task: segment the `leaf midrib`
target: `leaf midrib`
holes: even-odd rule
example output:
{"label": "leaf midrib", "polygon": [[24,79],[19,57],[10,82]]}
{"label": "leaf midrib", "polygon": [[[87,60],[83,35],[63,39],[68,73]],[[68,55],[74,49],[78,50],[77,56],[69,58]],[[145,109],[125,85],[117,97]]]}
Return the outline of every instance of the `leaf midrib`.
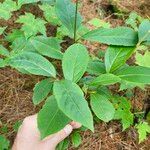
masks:
{"label": "leaf midrib", "polygon": [[[53,76],[51,73],[46,70],[44,70],[46,69],[42,67],[33,62],[26,60],[23,59],[24,62],[27,62],[32,64],[40,68],[49,74]],[[22,60],[12,60],[15,62],[22,62]],[[32,68],[30,67],[29,67],[27,68]],[[11,64],[10,63],[10,65],[11,65]],[[35,69],[36,69],[36,68],[35,67]]]}

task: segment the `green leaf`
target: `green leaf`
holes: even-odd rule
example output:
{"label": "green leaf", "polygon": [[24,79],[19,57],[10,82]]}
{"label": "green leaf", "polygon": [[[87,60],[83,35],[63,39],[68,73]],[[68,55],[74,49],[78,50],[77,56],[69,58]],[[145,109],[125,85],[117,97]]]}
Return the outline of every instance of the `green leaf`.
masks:
{"label": "green leaf", "polygon": [[140,42],[144,42],[149,41],[150,43],[150,21],[148,20],[144,20],[144,22],[143,20],[141,24],[140,24],[138,33],[139,39]]}
{"label": "green leaf", "polygon": [[70,118],[75,121],[80,123],[84,126],[88,128],[93,131],[94,130],[93,125],[93,117],[91,113],[90,109],[88,106],[88,104],[84,97],[84,95],[82,91],[78,85],[68,80],[63,80],[61,81],[55,82],[54,85],[53,92],[57,101],[58,105],[59,108]]}
{"label": "green leaf", "polygon": [[95,113],[97,117],[105,122],[108,122],[113,119],[115,113],[115,109],[110,101],[104,96],[97,93],[93,94],[91,94],[91,101],[90,101],[93,112]]}
{"label": "green leaf", "polygon": [[71,35],[68,29],[63,25],[61,25],[61,26],[57,28],[57,32],[56,37],[60,39],[63,39],[63,37],[68,36],[72,38],[73,38],[73,35]]}
{"label": "green leaf", "polygon": [[136,59],[136,64],[141,65],[139,66],[150,67],[150,52],[148,51],[146,51],[144,55],[141,54],[137,52],[135,57]]}
{"label": "green leaf", "polygon": [[150,133],[150,127],[148,123],[146,122],[140,122],[140,123],[136,125],[136,129],[138,130],[139,138],[139,143],[140,143],[146,139],[147,138],[147,134]]}
{"label": "green leaf", "polygon": [[82,36],[90,31],[88,27],[85,25],[81,24],[81,25],[77,31],[77,39],[78,39]]}
{"label": "green leaf", "polygon": [[150,84],[150,68],[139,66],[129,66],[131,67],[126,67],[115,72],[115,74],[123,80],[129,81],[130,82],[141,83],[146,84]]}
{"label": "green leaf", "polygon": [[23,52],[16,54],[12,56],[9,58],[9,62],[8,62],[10,66],[19,70],[20,72],[20,69],[23,69],[28,72],[32,74],[39,75],[41,75],[51,77],[56,77],[56,71],[53,65],[46,59],[40,55],[32,52]]}
{"label": "green leaf", "polygon": [[52,6],[48,4],[42,4],[44,5],[39,5],[40,9],[44,12],[45,19],[53,25],[61,25],[61,23],[59,19],[56,14],[55,7],[56,6]]}
{"label": "green leaf", "polygon": [[24,4],[35,3],[41,1],[39,0],[18,0],[18,5],[21,6]]}
{"label": "green leaf", "polygon": [[129,16],[130,17],[126,19],[125,22],[126,24],[131,26],[131,27],[137,31],[138,27],[137,28],[138,24],[138,21],[140,17],[136,12],[131,12]]}
{"label": "green leaf", "polygon": [[103,74],[99,76],[91,81],[90,85],[96,86],[97,85],[109,85],[114,84],[120,81],[120,78],[118,76],[111,74]]}
{"label": "green leaf", "polygon": [[10,143],[4,136],[0,135],[0,150],[4,150],[9,148],[9,143]]}
{"label": "green leaf", "polygon": [[65,139],[57,145],[56,150],[68,150],[69,144],[69,139],[67,138]]}
{"label": "green leaf", "polygon": [[12,42],[16,39],[24,36],[23,32],[17,29],[15,29],[11,32],[13,33],[11,33],[6,36],[6,40],[10,42]]}
{"label": "green leaf", "polygon": [[71,140],[74,148],[75,146],[75,148],[79,147],[82,142],[82,139],[80,133],[76,132],[74,132],[71,136]]}
{"label": "green leaf", "polygon": [[43,101],[48,95],[52,90],[53,85],[53,81],[52,80],[48,78],[49,79],[45,79],[35,85],[33,95],[33,103],[36,105]]}
{"label": "green leaf", "polygon": [[112,97],[111,91],[110,91],[108,87],[104,86],[100,86],[102,87],[98,87],[96,91],[98,91],[96,92],[107,99],[111,99]]}
{"label": "green leaf", "polygon": [[128,89],[134,89],[132,88],[138,87],[142,89],[143,91],[145,87],[145,85],[140,83],[130,82],[123,80],[120,82],[120,87],[119,91],[120,91]]}
{"label": "green leaf", "polygon": [[4,124],[2,124],[0,128],[0,132],[3,134],[7,134],[8,132],[8,128],[7,124],[2,125]]}
{"label": "green leaf", "polygon": [[19,19],[18,18],[16,22],[19,23],[23,24],[21,30],[24,31],[25,37],[28,38],[32,36],[34,36],[38,33],[40,33],[44,35],[46,35],[46,29],[45,24],[47,23],[43,20],[39,18],[35,18],[35,16],[33,14],[29,13],[25,13],[25,15],[20,16]]}
{"label": "green leaf", "polygon": [[0,27],[0,34],[1,36],[7,27]]}
{"label": "green leaf", "polygon": [[54,97],[55,96],[52,96],[47,99],[45,104],[38,114],[38,127],[40,131],[41,135],[41,137],[42,139],[48,136],[49,135],[53,134],[59,131],[65,127],[71,120],[63,114],[60,110],[57,105],[57,103]]}
{"label": "green leaf", "polygon": [[125,64],[125,63],[133,53],[135,49],[135,47],[123,47],[111,46],[106,50],[105,57],[105,61],[106,71],[108,72],[112,72],[116,70]]}
{"label": "green leaf", "polygon": [[135,46],[137,44],[138,40],[137,32],[136,32],[130,28],[126,27],[116,27],[118,28],[105,29],[107,28],[102,28],[94,30],[91,31],[83,36],[83,39],[87,40],[92,41],[98,42],[110,45],[128,46]]}
{"label": "green leaf", "polygon": [[36,36],[37,37],[30,38],[31,45],[41,54],[45,56],[46,56],[57,59],[62,59],[63,55],[62,51],[61,53],[61,48],[60,43],[61,41],[56,38],[52,37]]}
{"label": "green leaf", "polygon": [[104,63],[99,60],[90,60],[88,64],[87,71],[89,74],[94,75],[98,75],[106,73],[105,67]]}
{"label": "green leaf", "polygon": [[1,45],[0,46],[0,55],[5,56],[9,56],[9,52],[6,48]]}
{"label": "green leaf", "polygon": [[65,53],[63,57],[62,63],[63,71],[65,79],[70,80],[76,82],[78,82],[85,72],[87,68],[89,59],[88,51],[87,51],[86,47],[80,44],[73,44],[75,45],[70,46]]}
{"label": "green leaf", "polygon": [[101,27],[106,28],[110,28],[110,23],[108,23],[102,20],[97,18],[94,18],[87,23],[91,25],[92,25],[98,28]]}
{"label": "green leaf", "polygon": [[[57,15],[65,27],[72,33],[74,33],[75,25],[75,15],[76,9],[74,4],[69,0],[56,0],[56,11]],[[77,14],[76,29],[78,29],[81,25],[82,19],[79,13]]]}
{"label": "green leaf", "polygon": [[16,38],[13,42],[11,46],[11,49],[14,50],[10,53],[14,53],[24,51],[37,52],[37,51],[33,46],[29,40],[24,37],[18,37],[20,38]]}
{"label": "green leaf", "polygon": [[6,61],[5,60],[0,58],[0,68],[2,68],[6,66]]}
{"label": "green leaf", "polygon": [[55,1],[53,0],[18,0],[18,4],[20,8],[23,4],[25,4],[36,3],[40,1],[44,3],[45,2],[49,2],[50,4]]}
{"label": "green leaf", "polygon": [[123,126],[123,130],[127,129],[129,127],[133,124],[133,119],[134,117],[130,110],[131,109],[131,105],[130,100],[129,102],[126,98],[122,97],[115,97],[113,100],[114,105],[116,108],[115,116],[114,119],[121,120],[121,122]]}
{"label": "green leaf", "polygon": [[14,125],[13,124],[13,129],[16,133],[18,131],[20,126],[22,125],[22,121],[16,121]]}
{"label": "green leaf", "polygon": [[15,4],[17,3],[11,0],[6,0],[2,3],[0,3],[0,19],[5,19],[6,20],[10,19],[11,15],[12,15],[11,12],[16,11],[18,8],[17,4]]}

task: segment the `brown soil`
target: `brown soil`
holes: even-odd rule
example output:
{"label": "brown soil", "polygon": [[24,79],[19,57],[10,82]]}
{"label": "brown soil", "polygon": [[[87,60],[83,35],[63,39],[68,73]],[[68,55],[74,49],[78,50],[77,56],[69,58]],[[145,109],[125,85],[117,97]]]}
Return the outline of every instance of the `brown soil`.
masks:
{"label": "brown soil", "polygon": [[[21,75],[21,74],[14,70],[9,68],[0,69],[0,121],[8,126],[8,131],[5,135],[13,142],[14,138],[16,134],[13,130],[14,123],[18,120],[22,120],[27,116],[34,114],[39,110],[35,107],[32,102],[32,93],[34,85],[40,80],[40,77],[36,76]],[[140,150],[150,150],[150,137],[144,142],[142,144],[138,144],[138,138],[136,131],[132,128],[122,133],[120,122],[111,122],[107,124],[103,123],[99,123],[95,125],[95,131],[96,132],[92,133],[88,131],[82,133],[83,141],[82,145],[76,149],[81,150]],[[128,1],[120,0],[118,4],[115,0],[110,0],[110,3],[106,0],[82,0],[81,12],[84,17],[85,23],[92,18],[97,17],[109,22],[114,26],[122,25],[124,23],[124,19],[128,16],[130,11],[134,10],[146,17],[150,17],[150,11],[149,13],[150,5],[149,0],[142,0],[144,1],[136,0],[126,0]],[[134,107],[138,108],[142,110],[146,93],[140,89],[136,89],[134,92],[135,97],[131,100],[134,102]],[[0,26],[8,26],[7,32],[10,32],[13,28],[17,28],[21,27],[17,24],[14,24],[14,21],[19,15],[24,13],[23,9],[22,11],[16,12],[12,18],[7,22],[0,20]],[[86,44],[91,53],[97,52],[97,49],[103,49],[103,46],[96,44],[92,45],[88,42],[84,44]],[[112,8],[114,4],[117,10],[122,10],[126,14],[121,17],[117,16]],[[42,12],[40,12],[36,9],[32,8],[29,10],[37,16],[42,16]],[[47,33],[50,35],[54,34],[55,28],[50,26],[47,26],[49,32]],[[70,147],[71,150],[75,148]],[[68,44],[67,42],[66,48]]]}

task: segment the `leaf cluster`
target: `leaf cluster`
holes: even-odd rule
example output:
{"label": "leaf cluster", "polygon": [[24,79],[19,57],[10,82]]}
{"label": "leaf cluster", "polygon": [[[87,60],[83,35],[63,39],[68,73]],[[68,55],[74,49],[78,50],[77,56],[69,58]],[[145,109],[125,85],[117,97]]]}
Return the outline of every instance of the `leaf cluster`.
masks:
{"label": "leaf cluster", "polygon": [[[24,74],[40,75],[46,77],[35,85],[33,92],[33,102],[36,106],[45,100],[45,103],[38,114],[38,127],[40,131],[42,139],[49,135],[57,132],[72,120],[79,122],[85,127],[94,132],[94,125],[93,116],[96,116],[100,120],[106,122],[113,120],[121,120],[122,125],[124,130],[133,125],[134,116],[130,102],[127,98],[117,96],[112,94],[108,87],[111,85],[116,84],[120,85],[120,89],[124,90],[130,87],[150,85],[150,69],[148,63],[149,54],[147,51],[144,56],[137,55],[136,65],[130,66],[125,62],[135,53],[140,46],[150,44],[150,20],[143,20],[138,28],[134,29],[126,26],[110,28],[109,24],[98,25],[102,22],[96,19],[89,22],[97,28],[93,30],[89,29],[82,24],[83,20],[79,12],[76,13],[76,6],[69,0],[55,0],[57,2],[45,0],[45,3],[39,4],[39,8],[43,11],[45,19],[39,18],[30,13],[26,13],[18,18],[16,22],[21,24],[22,26],[20,30],[13,30],[12,33],[6,36],[5,40],[9,42],[11,51],[8,51],[4,46],[0,45],[0,53],[3,57],[0,61],[0,67],[9,66],[16,69],[20,72]],[[96,56],[93,57],[88,51],[87,47],[81,43],[85,40],[109,45],[104,55],[104,59],[101,59]],[[9,13],[16,10],[25,4],[33,3],[38,1],[30,0],[26,1],[20,0],[17,3],[10,0],[6,0],[5,2],[0,4],[0,10],[11,6],[10,12],[4,14],[0,16],[5,19],[9,19],[12,14]],[[46,34],[46,25],[48,23],[57,26],[57,32],[56,37],[48,37]],[[64,36],[69,36],[70,38],[74,38],[75,43],[68,48],[62,51],[61,45]],[[137,126],[140,134],[140,142],[145,138],[145,132],[149,132],[149,129],[146,124],[141,124]],[[72,135],[72,141],[75,147],[79,145],[81,140],[80,136],[77,132]],[[58,70],[56,61],[62,64],[61,73]],[[146,126],[147,130],[143,132],[143,126]],[[2,33],[5,29],[4,27],[1,31]]]}

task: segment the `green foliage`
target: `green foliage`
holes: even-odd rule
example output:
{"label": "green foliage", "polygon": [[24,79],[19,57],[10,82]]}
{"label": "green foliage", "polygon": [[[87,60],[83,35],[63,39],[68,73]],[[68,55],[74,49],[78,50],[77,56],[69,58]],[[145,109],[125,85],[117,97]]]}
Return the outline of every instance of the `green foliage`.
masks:
{"label": "green foliage", "polygon": [[32,52],[22,52],[11,56],[8,60],[8,64],[12,67],[18,69],[20,72],[20,69],[22,69],[32,74],[39,75],[47,76],[50,77],[54,77],[56,76],[56,72],[54,66],[46,59],[40,55]]}
{"label": "green foliage", "polygon": [[125,80],[131,82],[146,84],[150,84],[150,68],[139,66],[129,66],[131,67],[126,67],[115,72],[115,74],[121,78],[123,80]]}
{"label": "green foliage", "polygon": [[[148,84],[150,84],[150,70],[148,45],[150,42],[150,36],[149,32],[150,28],[150,20],[141,20],[143,19],[133,12],[125,23],[133,28],[123,27],[110,28],[111,25],[97,18],[93,19],[87,23],[96,29],[92,30],[82,23],[82,18],[79,12],[75,12],[79,5],[74,5],[71,0],[42,0],[18,0],[18,3],[11,0],[6,0],[2,3],[0,3],[0,18],[8,20],[11,16],[11,12],[18,10],[23,4],[38,3],[33,5],[38,6],[43,12],[43,16],[38,17],[26,12],[18,18],[15,22],[20,24],[20,29],[13,29],[9,35],[10,30],[4,34],[5,27],[0,29],[0,34],[3,34],[3,35],[2,44],[8,46],[8,50],[1,45],[0,48],[0,67],[9,66],[16,69],[24,74],[45,76],[45,78],[35,85],[33,92],[33,102],[35,105],[40,104],[44,104],[38,115],[38,126],[42,139],[61,130],[69,123],[73,120],[79,122],[85,127],[93,131],[94,130],[93,115],[95,120],[108,122],[114,119],[121,121],[124,130],[133,125],[134,116],[131,111],[131,102],[124,97],[119,97],[115,93],[124,90],[123,92],[126,97],[132,97],[131,89],[135,87],[139,87],[143,89]],[[102,45],[102,48],[109,47],[105,50],[101,50],[98,54],[94,54],[90,47],[92,47],[88,41],[88,50],[83,44],[82,40],[87,40],[107,45]],[[135,127],[139,130],[140,141],[146,138],[146,132],[150,133],[148,124],[142,122]],[[77,130],[71,137],[74,147],[80,146],[81,138]],[[126,64],[126,61],[131,57],[136,51],[136,62],[137,66],[131,66]],[[67,149],[69,144],[68,138],[59,144],[57,150]],[[112,96],[110,85],[120,83],[120,88],[117,92],[117,88]],[[55,29],[53,33],[54,37],[50,37],[48,31],[49,29],[47,25],[52,25]],[[0,141],[7,145],[7,141],[2,136]],[[16,124],[14,129],[17,130],[18,124]],[[127,91],[130,91],[130,95],[127,96]],[[31,6],[27,4],[25,8],[30,7]],[[137,53],[141,50],[141,54]],[[140,55],[145,51],[144,55]]]}
{"label": "green foliage", "polygon": [[95,94],[91,94],[91,101],[90,101],[93,112],[95,113],[98,118],[105,122],[108,122],[113,119],[115,112],[115,110],[112,103],[102,94],[98,93],[93,93]]}
{"label": "green foliage", "polygon": [[135,58],[136,56],[136,64],[141,65],[139,66],[150,67],[150,52],[148,51],[146,51],[144,55],[141,54],[137,52]]}
{"label": "green foliage", "polygon": [[1,128],[0,126],[0,132],[4,134],[7,133],[8,133],[8,126],[4,124],[3,126],[3,123]]}
{"label": "green foliage", "polygon": [[5,60],[0,58],[0,68],[2,68],[6,66],[6,64]]}
{"label": "green foliage", "polygon": [[60,59],[62,59],[63,55],[61,51],[61,49],[60,45],[61,41],[56,38],[52,37],[38,36],[34,37],[29,39],[31,40],[29,40],[31,44],[35,49],[36,51],[45,56],[47,56],[51,58]]}
{"label": "green foliage", "polygon": [[57,145],[56,150],[67,150],[69,146],[69,139],[67,138],[61,142]]}
{"label": "green foliage", "polygon": [[[57,15],[65,27],[69,30],[71,34],[74,34],[75,24],[75,15],[76,9],[73,3],[69,0],[56,0],[56,11]],[[81,25],[82,19],[79,13],[77,15],[76,25],[76,29],[78,29]]]}
{"label": "green foliage", "polygon": [[105,28],[101,28],[94,30],[91,31],[84,35],[83,36],[82,38],[87,40],[92,41],[98,42],[110,45],[128,46],[135,46],[137,44],[138,40],[137,32],[136,32],[130,28],[126,27],[119,27],[115,28],[111,28],[109,29]]}
{"label": "green foliage", "polygon": [[0,46],[0,55],[5,56],[9,56],[9,52],[6,48],[1,45]]}
{"label": "green foliage", "polygon": [[17,132],[18,131],[20,126],[22,125],[22,121],[19,121],[15,122],[15,124],[13,126],[14,131]]}
{"label": "green foliage", "polygon": [[9,143],[10,143],[4,136],[0,135],[0,150],[4,150],[9,148]]}
{"label": "green foliage", "polygon": [[58,81],[54,83],[54,90],[53,88],[54,95],[57,101],[58,105],[58,106],[67,116],[73,120],[78,122],[82,124],[84,126],[88,128],[93,131],[94,130],[93,123],[93,118],[90,110],[86,101],[84,97],[84,95],[82,91],[77,84],[74,83],[68,80],[61,80],[63,81]]}
{"label": "green foliage", "polygon": [[35,16],[33,14],[29,13],[25,13],[25,15],[20,16],[19,19],[18,18],[16,22],[19,23],[23,24],[21,29],[24,33],[26,38],[28,38],[37,34],[38,33],[42,33],[40,34],[46,35],[46,29],[45,24],[47,23],[43,20],[39,18],[35,18]]}
{"label": "green foliage", "polygon": [[108,72],[112,72],[116,70],[125,64],[125,63],[133,53],[135,49],[134,47],[118,47],[110,46],[112,47],[108,47],[107,51],[106,49],[105,57],[105,61],[106,71]]}
{"label": "green foliage", "polygon": [[87,72],[92,75],[95,74],[93,75],[98,75],[106,73],[105,66],[103,62],[99,60],[90,60],[88,64],[87,71]]}
{"label": "green foliage", "polygon": [[130,26],[137,31],[138,29],[138,23],[142,21],[141,15],[140,17],[136,12],[131,12],[128,19],[126,20],[126,24]]}
{"label": "green foliage", "polygon": [[24,4],[34,3],[39,1],[41,0],[18,0],[18,5],[21,6]]}
{"label": "green foliage", "polygon": [[59,109],[56,101],[54,97],[55,96],[52,96],[47,99],[45,104],[38,114],[38,127],[40,131],[41,135],[41,137],[42,139],[49,135],[57,132],[64,128],[70,121],[70,119],[64,115],[62,111]]}
{"label": "green foliage", "polygon": [[0,3],[0,19],[5,19],[6,20],[10,19],[10,18],[12,14],[11,12],[16,11],[18,8],[17,4],[15,4],[17,3],[11,0],[6,0],[2,3]]}
{"label": "green foliage", "polygon": [[32,52],[36,52],[37,51],[33,46],[29,40],[28,40],[23,36],[16,38],[12,43],[11,47],[12,51],[12,53],[15,53],[23,51],[27,51],[30,52],[28,51]]}
{"label": "green foliage", "polygon": [[131,82],[124,80],[123,79],[120,83],[120,87],[119,91],[126,90],[127,89],[131,89],[129,90],[136,88],[134,87],[138,87],[144,90],[145,86],[145,85],[141,83]]}
{"label": "green foliage", "polygon": [[80,44],[75,44],[73,45],[67,49],[63,57],[62,64],[63,71],[65,79],[70,80],[76,82],[78,82],[85,72],[86,71],[89,59],[88,53],[86,47]]}
{"label": "green foliage", "polygon": [[6,36],[6,40],[10,42],[12,42],[16,39],[24,36],[23,32],[17,29],[15,29],[11,32],[13,33],[10,33],[10,34]]}
{"label": "green foliage", "polygon": [[82,139],[80,133],[76,132],[74,132],[71,136],[71,140],[74,148],[75,146],[75,148],[79,147],[80,143],[81,145]]}
{"label": "green foliage", "polygon": [[150,21],[148,20],[143,20],[139,27],[138,35],[139,37],[139,41],[141,42],[145,42],[149,44],[150,44]]}
{"label": "green foliage", "polygon": [[97,18],[94,18],[88,22],[89,24],[95,26],[97,28],[101,27],[106,28],[110,28],[110,24],[104,21]]}
{"label": "green foliage", "polygon": [[42,4],[44,5],[39,5],[40,9],[44,12],[45,19],[53,25],[61,25],[61,23],[59,19],[56,14],[55,7],[56,6],[52,6],[47,4]]}
{"label": "green foliage", "polygon": [[1,36],[7,27],[0,27],[0,34]]}
{"label": "green foliage", "polygon": [[139,135],[139,143],[143,142],[146,138],[148,133],[150,133],[150,125],[146,122],[140,122],[140,123],[136,125],[137,130]]}
{"label": "green foliage", "polygon": [[115,97],[113,100],[114,105],[116,109],[116,110],[115,114],[114,119],[121,119],[122,127],[123,125],[123,130],[124,130],[130,127],[133,123],[133,115],[130,110],[131,109],[131,105],[130,103],[126,98],[122,97]]}
{"label": "green foliage", "polygon": [[90,85],[96,85],[94,86],[99,85],[109,85],[114,84],[120,81],[120,78],[119,77],[112,74],[103,74],[99,76],[98,77],[91,81]]}
{"label": "green foliage", "polygon": [[52,92],[53,82],[54,81],[48,78],[46,79],[45,79],[35,85],[33,95],[33,103],[36,105],[43,101],[48,95],[51,91]]}
{"label": "green foliage", "polygon": [[54,0],[18,0],[18,4],[20,7],[24,4],[26,4],[35,3],[40,1],[44,3],[45,2],[51,3],[50,4],[54,2]]}

